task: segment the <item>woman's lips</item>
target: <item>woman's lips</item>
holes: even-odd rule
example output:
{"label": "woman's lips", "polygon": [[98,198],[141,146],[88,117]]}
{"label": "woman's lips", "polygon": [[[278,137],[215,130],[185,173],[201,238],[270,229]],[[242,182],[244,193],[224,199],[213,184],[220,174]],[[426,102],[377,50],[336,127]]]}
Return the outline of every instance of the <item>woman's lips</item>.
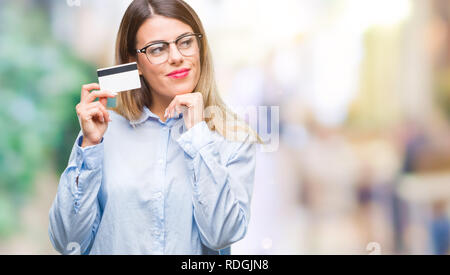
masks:
{"label": "woman's lips", "polygon": [[183,70],[175,73],[170,74],[167,76],[173,79],[180,79],[184,78],[188,76],[190,71],[188,68],[187,70]]}

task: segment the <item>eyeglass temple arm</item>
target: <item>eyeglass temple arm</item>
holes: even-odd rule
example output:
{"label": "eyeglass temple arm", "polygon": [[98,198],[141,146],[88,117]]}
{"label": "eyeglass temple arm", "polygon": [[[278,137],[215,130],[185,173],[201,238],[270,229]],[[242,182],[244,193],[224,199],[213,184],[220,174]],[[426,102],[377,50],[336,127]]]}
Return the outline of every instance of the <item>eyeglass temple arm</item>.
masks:
{"label": "eyeglass temple arm", "polygon": [[[148,46],[142,49],[137,49],[136,52],[139,53],[145,53]],[[195,35],[199,37],[200,38],[204,37],[203,36],[202,34],[195,33],[191,35]],[[177,40],[173,41],[174,42]],[[182,36],[181,38],[183,38]]]}

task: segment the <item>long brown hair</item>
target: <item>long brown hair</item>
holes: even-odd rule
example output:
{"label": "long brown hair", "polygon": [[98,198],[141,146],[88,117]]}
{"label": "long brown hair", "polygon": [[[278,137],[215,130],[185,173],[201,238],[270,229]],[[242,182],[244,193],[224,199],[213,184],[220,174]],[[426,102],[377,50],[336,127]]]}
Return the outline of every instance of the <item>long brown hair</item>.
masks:
{"label": "long brown hair", "polygon": [[[245,123],[226,107],[218,92],[214,74],[211,52],[209,48],[208,40],[201,22],[197,14],[188,4],[181,0],[134,0],[127,9],[122,19],[119,29],[116,42],[116,65],[128,63],[132,59],[137,60],[136,47],[136,35],[140,27],[147,19],[151,18],[155,15],[159,15],[178,20],[190,26],[194,33],[199,33],[204,36],[200,40],[200,58],[201,70],[200,77],[195,90],[203,94],[206,121],[210,129],[216,131],[223,136],[232,140],[240,139],[238,135],[242,137],[242,133],[250,135],[252,141],[260,141],[259,136]],[[141,115],[144,106],[150,108],[152,101],[151,85],[141,75],[141,89],[120,93],[117,97],[116,107],[111,109],[131,121],[139,119]]]}

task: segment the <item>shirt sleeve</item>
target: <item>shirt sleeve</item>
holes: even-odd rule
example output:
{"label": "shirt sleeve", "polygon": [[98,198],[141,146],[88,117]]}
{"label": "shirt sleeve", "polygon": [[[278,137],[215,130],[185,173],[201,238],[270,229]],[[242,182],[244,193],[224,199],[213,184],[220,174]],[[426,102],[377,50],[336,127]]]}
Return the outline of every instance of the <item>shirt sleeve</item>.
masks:
{"label": "shirt sleeve", "polygon": [[60,177],[57,193],[49,212],[49,227],[48,231],[50,240],[57,251],[63,254],[84,254],[88,253],[96,232],[101,216],[97,197],[102,179],[103,153],[104,148],[103,139],[100,144],[93,146],[81,148],[83,137],[80,133],[73,147],[69,160],[68,166]]}
{"label": "shirt sleeve", "polygon": [[221,160],[219,144],[215,140],[213,134],[204,121],[197,124],[182,135],[177,141],[185,152],[188,160],[188,165],[192,172],[194,217],[200,232],[201,241],[208,247],[215,250],[223,249],[240,240],[245,236],[250,216],[250,205],[252,194],[254,177],[256,145],[248,141],[240,143],[225,163]]}

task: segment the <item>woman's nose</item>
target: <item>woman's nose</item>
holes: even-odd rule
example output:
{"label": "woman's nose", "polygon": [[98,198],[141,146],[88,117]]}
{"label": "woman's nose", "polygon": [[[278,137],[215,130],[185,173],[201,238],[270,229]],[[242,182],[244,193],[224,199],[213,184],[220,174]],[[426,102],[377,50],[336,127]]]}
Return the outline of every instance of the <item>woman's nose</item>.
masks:
{"label": "woman's nose", "polygon": [[169,56],[168,60],[169,64],[179,64],[179,63],[183,62],[183,56],[179,51],[176,45],[175,44],[171,44],[170,47]]}

